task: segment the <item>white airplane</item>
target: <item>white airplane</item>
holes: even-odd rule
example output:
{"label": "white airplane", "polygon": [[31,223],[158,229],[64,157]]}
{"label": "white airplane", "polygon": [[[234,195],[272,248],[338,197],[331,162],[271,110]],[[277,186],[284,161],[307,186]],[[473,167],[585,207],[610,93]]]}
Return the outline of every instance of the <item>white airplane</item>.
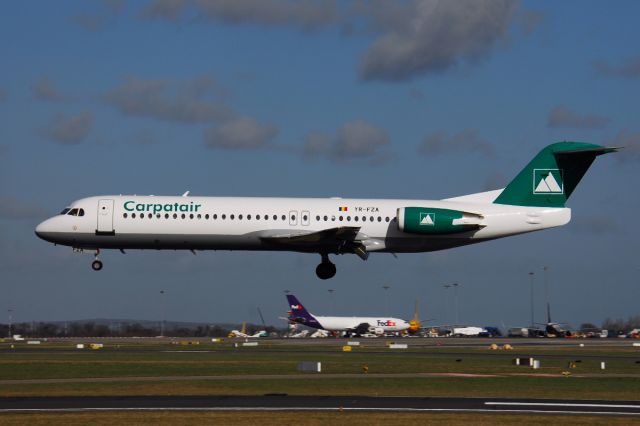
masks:
{"label": "white airplane", "polygon": [[345,332],[348,334],[360,335],[371,334],[378,336],[387,333],[393,333],[405,331],[410,328],[410,323],[402,319],[385,317],[348,317],[326,316],[315,316],[306,310],[294,295],[287,295],[290,311],[287,319],[292,323],[300,324],[320,330],[325,330],[328,332]]}
{"label": "white airplane", "polygon": [[291,335],[288,337],[293,338],[305,338],[309,333],[309,331],[307,330],[303,330],[299,332]]}
{"label": "white airplane", "polygon": [[571,212],[565,203],[596,156],[618,150],[597,145],[577,142],[558,142],[543,149],[504,189],[439,200],[350,199],[211,197],[192,197],[186,192],[182,197],[121,195],[88,197],[73,202],[58,215],[44,221],[34,231],[40,238],[55,244],[70,246],[77,251],[90,250],[95,252],[92,268],[99,271],[104,266],[99,258],[100,249],[132,249],[201,250],[264,250],[318,253],[322,259],[315,272],[320,279],[329,279],[335,275],[336,268],[329,258],[330,254],[355,254],[365,261],[371,253],[402,253],[435,251],[565,225],[570,221]]}
{"label": "white airplane", "polygon": [[229,338],[253,338],[268,337],[268,333],[264,330],[257,331],[257,332],[252,335],[247,334],[246,329],[246,323],[242,323],[242,328],[239,332],[239,330],[231,330],[228,335]]}

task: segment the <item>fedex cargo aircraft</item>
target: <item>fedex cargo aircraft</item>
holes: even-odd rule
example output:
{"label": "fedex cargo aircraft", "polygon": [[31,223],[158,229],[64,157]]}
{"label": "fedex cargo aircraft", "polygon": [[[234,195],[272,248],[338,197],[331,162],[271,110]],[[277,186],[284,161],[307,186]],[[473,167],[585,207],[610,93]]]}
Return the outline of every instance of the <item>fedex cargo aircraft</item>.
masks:
{"label": "fedex cargo aircraft", "polygon": [[328,255],[354,254],[365,261],[371,253],[409,253],[435,251],[565,225],[571,220],[571,210],[564,205],[596,157],[618,149],[577,142],[559,142],[542,149],[504,189],[439,200],[214,197],[170,196],[106,195],[75,200],[59,214],[40,223],[34,231],[39,237],[54,244],[70,246],[76,251],[91,250],[96,254],[91,268],[98,271],[104,266],[98,255],[102,249],[192,250],[265,250],[315,253],[322,258],[315,272],[320,279],[329,279],[335,275],[336,269]]}
{"label": "fedex cargo aircraft", "polygon": [[361,335],[367,333],[372,333],[378,335],[394,332],[400,332],[409,329],[410,325],[408,321],[402,319],[385,317],[348,317],[326,316],[316,316],[307,311],[295,296],[291,295],[287,295],[290,311],[287,319],[291,322],[301,324],[313,328],[335,332],[345,332],[352,334]]}

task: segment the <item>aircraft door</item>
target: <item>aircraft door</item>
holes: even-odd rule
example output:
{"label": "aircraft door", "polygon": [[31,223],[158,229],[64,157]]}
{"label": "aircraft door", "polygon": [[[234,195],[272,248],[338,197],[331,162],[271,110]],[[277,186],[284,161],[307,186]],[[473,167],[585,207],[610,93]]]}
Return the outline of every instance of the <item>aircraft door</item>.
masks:
{"label": "aircraft door", "polygon": [[301,224],[304,226],[308,226],[310,223],[310,215],[309,211],[302,211],[301,214]]}
{"label": "aircraft door", "polygon": [[297,219],[298,213],[297,211],[290,211],[289,216],[289,222],[291,226],[293,226],[297,225],[298,217]]}
{"label": "aircraft door", "polygon": [[98,201],[97,225],[96,234],[107,234],[114,235],[113,220],[114,200],[110,199],[103,199]]}

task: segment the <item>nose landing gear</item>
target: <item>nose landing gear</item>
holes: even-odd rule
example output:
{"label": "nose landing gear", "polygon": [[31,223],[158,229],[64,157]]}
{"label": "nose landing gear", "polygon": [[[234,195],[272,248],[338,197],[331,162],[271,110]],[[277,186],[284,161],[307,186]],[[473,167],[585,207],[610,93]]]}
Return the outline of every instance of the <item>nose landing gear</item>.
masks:
{"label": "nose landing gear", "polygon": [[329,279],[335,276],[336,272],[336,266],[329,259],[327,254],[322,254],[322,262],[317,266],[316,270],[316,274],[320,279],[324,280]]}
{"label": "nose landing gear", "polygon": [[102,269],[103,267],[103,263],[98,258],[100,251],[98,248],[94,256],[94,260],[91,265],[91,267],[94,271],[98,271]]}

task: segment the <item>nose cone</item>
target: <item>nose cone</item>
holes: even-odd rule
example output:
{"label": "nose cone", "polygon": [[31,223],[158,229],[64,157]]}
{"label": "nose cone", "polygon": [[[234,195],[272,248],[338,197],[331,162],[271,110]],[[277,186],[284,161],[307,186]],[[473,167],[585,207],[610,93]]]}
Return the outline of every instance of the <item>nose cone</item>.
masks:
{"label": "nose cone", "polygon": [[44,240],[49,241],[52,232],[55,232],[55,229],[52,222],[53,222],[52,217],[40,223],[35,229],[35,234],[40,238]]}

